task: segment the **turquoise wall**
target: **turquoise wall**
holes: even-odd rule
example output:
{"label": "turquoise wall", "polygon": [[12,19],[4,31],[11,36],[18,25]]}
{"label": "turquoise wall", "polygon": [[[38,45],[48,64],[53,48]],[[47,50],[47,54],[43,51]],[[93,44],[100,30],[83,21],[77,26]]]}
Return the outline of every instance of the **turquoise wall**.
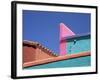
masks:
{"label": "turquoise wall", "polygon": [[91,64],[90,65],[91,61],[91,57],[90,56],[86,56],[86,57],[75,58],[73,59],[65,60],[51,63],[41,65],[37,66],[27,67],[29,68],[23,68],[26,69],[31,69],[29,70],[34,69],[39,69],[52,68],[58,68],[71,67],[77,67],[90,66]]}
{"label": "turquoise wall", "polygon": [[76,53],[87,51],[90,51],[91,47],[90,43],[91,44],[90,38],[89,37],[85,38],[81,37],[82,38],[77,39],[79,38],[73,39],[66,41],[67,43],[66,44],[66,48],[67,54]]}

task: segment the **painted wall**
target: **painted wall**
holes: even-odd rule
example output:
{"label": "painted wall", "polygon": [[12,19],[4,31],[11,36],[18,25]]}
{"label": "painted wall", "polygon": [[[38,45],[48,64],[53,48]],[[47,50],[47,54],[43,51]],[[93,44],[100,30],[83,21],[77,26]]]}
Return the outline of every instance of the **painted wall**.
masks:
{"label": "painted wall", "polygon": [[91,44],[90,46],[91,42],[90,37],[88,35],[87,37],[83,37],[71,39],[67,41],[66,42],[66,48],[67,54],[77,53],[86,51],[90,51],[91,47]]}
{"label": "painted wall", "polygon": [[36,53],[35,55],[36,51],[36,48],[31,47],[27,46],[23,46],[23,63],[27,62],[34,61],[36,56],[35,57]]}
{"label": "painted wall", "polygon": [[71,67],[77,67],[90,66],[91,64],[90,65],[91,61],[91,57],[90,56],[86,56],[86,57],[75,58],[73,59],[65,60],[51,63],[37,66],[34,66],[26,68],[24,69],[37,69],[50,68],[58,68]]}
{"label": "painted wall", "polygon": [[[90,40],[91,42],[90,38],[90,34],[85,34],[87,35],[83,35],[79,36],[81,35],[69,37],[65,40],[67,41],[64,40],[63,43],[66,43],[66,48],[67,54],[65,55],[69,54],[73,54],[83,52],[90,51]],[[56,68],[71,67],[77,67],[90,66],[91,64],[90,65],[91,61],[91,56],[85,56],[87,57],[83,57],[71,59],[60,61],[47,64],[45,64],[38,66],[34,66],[27,68],[24,69],[32,69],[39,68],[37,69],[41,68],[39,69],[44,68]],[[53,56],[46,55],[45,52],[41,51],[40,49],[36,49],[37,54],[34,55],[36,56],[35,59],[44,59],[45,57],[48,58]],[[42,56],[41,54],[42,52]]]}
{"label": "painted wall", "polygon": [[49,58],[56,57],[55,55],[51,55],[53,54],[39,47],[34,46],[30,45],[25,45],[24,43],[23,48],[23,63],[25,63],[34,61],[38,60],[36,61]]}

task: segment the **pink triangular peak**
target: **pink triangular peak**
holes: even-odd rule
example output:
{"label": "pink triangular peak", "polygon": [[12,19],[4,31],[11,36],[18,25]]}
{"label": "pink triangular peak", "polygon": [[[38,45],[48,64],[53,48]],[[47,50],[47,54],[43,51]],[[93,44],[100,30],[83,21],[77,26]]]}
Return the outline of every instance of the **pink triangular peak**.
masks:
{"label": "pink triangular peak", "polygon": [[62,38],[74,35],[76,34],[70,30],[64,23],[60,23],[60,41],[61,39]]}
{"label": "pink triangular peak", "polygon": [[66,45],[67,42],[66,41],[62,42],[61,41],[64,37],[66,37],[71,36],[76,34],[70,30],[67,26],[64,25],[66,24],[60,23],[60,51],[60,55],[65,55],[67,53],[66,49],[67,43]]}

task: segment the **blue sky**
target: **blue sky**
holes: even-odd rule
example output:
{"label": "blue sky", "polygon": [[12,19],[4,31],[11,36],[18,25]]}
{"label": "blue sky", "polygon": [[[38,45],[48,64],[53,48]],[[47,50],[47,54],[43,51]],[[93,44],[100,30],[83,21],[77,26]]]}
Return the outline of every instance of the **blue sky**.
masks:
{"label": "blue sky", "polygon": [[90,25],[91,27],[90,22],[91,18],[90,14],[86,13],[77,13],[61,12],[41,11],[24,10],[23,10],[23,40],[27,40],[36,41],[40,43],[44,46],[48,48],[54,52],[57,53],[59,53],[59,24],[62,22],[72,30],[75,34],[79,34],[88,33],[90,32]]}

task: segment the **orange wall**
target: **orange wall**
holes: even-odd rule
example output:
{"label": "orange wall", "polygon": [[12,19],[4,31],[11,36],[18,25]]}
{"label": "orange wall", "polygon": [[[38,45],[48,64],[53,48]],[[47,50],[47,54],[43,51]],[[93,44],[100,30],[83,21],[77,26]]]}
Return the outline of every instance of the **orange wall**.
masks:
{"label": "orange wall", "polygon": [[36,48],[29,46],[25,45],[23,48],[23,63],[30,62],[32,61],[45,59],[54,57],[52,54],[51,56],[49,52],[49,55],[46,50],[45,52],[44,50],[40,48]]}
{"label": "orange wall", "polygon": [[53,56],[49,54],[45,51],[44,51],[41,49],[37,48],[36,51],[36,55],[35,60],[38,60],[45,59],[53,57]]}
{"label": "orange wall", "polygon": [[32,47],[26,46],[24,46],[23,49],[23,62],[26,63],[24,62],[29,62],[35,60],[35,57],[36,49]]}

